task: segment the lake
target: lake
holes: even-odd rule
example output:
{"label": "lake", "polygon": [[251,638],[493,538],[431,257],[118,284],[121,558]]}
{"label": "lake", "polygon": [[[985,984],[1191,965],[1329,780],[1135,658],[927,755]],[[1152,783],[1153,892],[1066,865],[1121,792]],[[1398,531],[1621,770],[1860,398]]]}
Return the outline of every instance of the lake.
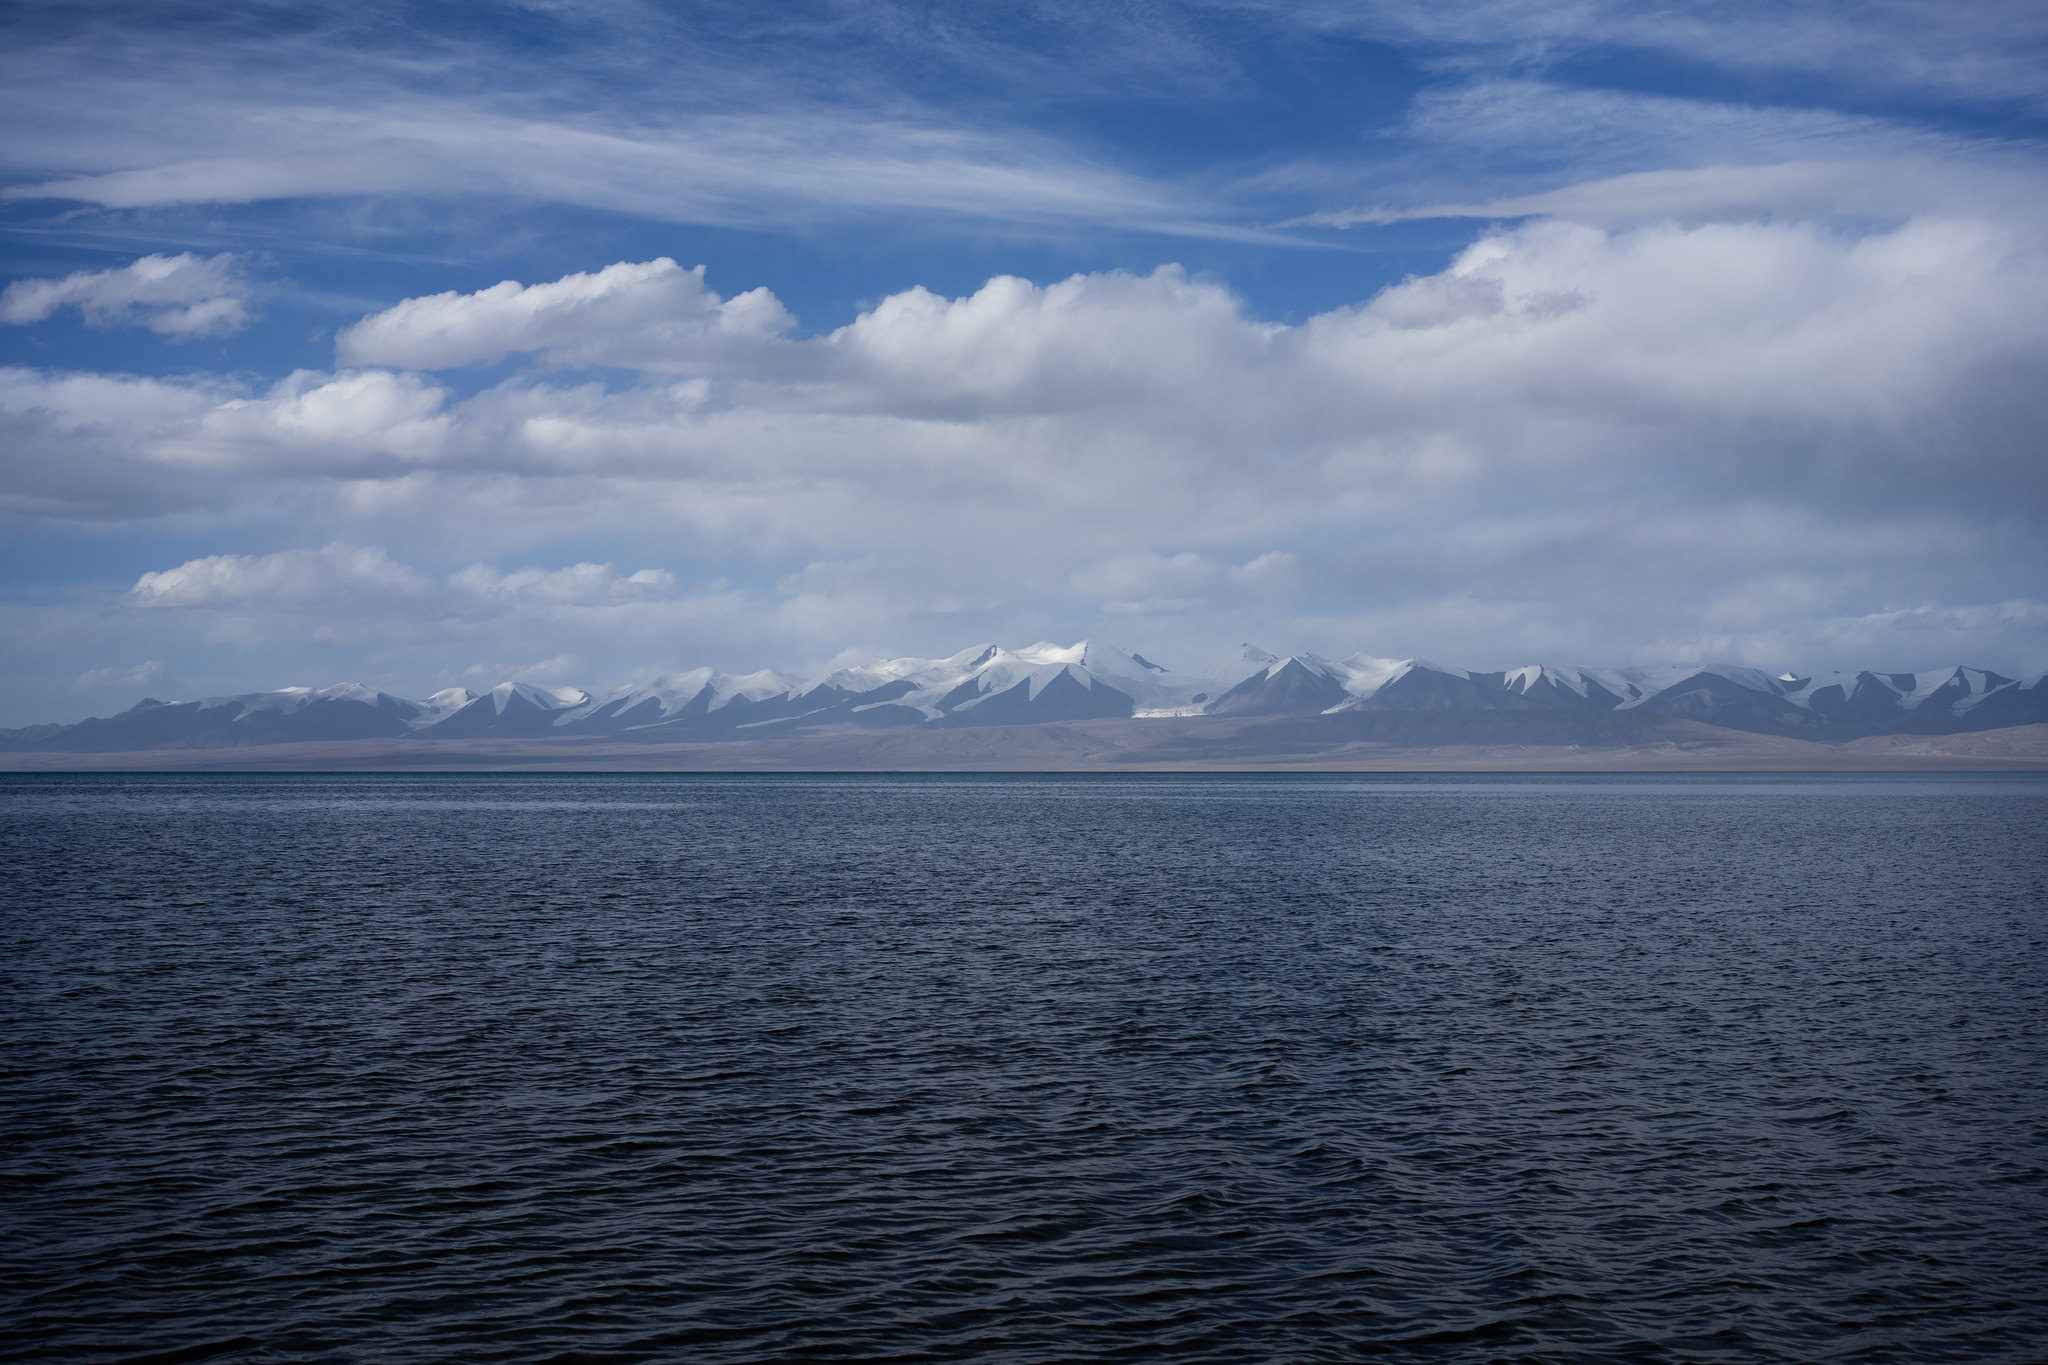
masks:
{"label": "lake", "polygon": [[2040,1361],[2048,1329],[2048,778],[2019,776],[12,776],[0,777],[4,1352],[45,1361],[338,1361]]}

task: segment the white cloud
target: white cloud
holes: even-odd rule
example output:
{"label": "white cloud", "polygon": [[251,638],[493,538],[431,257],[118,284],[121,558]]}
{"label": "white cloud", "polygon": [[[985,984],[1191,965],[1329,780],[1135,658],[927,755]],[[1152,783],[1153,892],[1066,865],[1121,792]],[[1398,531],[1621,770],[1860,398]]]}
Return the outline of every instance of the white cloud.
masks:
{"label": "white cloud", "polygon": [[[799,234],[821,262],[865,259],[864,227],[944,251],[1021,235],[1106,252],[1104,231],[1227,236],[1288,215],[1323,227],[1433,216],[1546,220],[1487,233],[1447,268],[1288,326],[1258,318],[1224,286],[1175,270],[893,293],[827,336],[805,336],[765,289],[725,298],[667,258],[403,301],[343,331],[333,372],[167,379],[0,368],[0,517],[89,541],[68,522],[147,523],[164,575],[91,627],[76,600],[54,627],[22,589],[3,635],[77,639],[44,674],[59,691],[104,659],[160,658],[184,685],[216,644],[275,659],[301,644],[438,673],[477,660],[571,659],[597,677],[658,658],[741,665],[1096,630],[1171,656],[1228,637],[1485,661],[1726,653],[1818,664],[2043,658],[2048,480],[2038,454],[2048,333],[2047,201],[2024,115],[2048,101],[2039,7],[1516,0],[1032,7],[1025,51],[1014,18],[878,4],[766,15],[585,7],[537,43],[524,6],[479,29],[408,25],[401,53],[378,6],[310,5],[293,26],[169,27],[74,15],[0,49],[1,195],[50,227],[140,230],[162,206],[319,199],[323,204],[200,215],[234,233],[299,232],[348,219],[350,239],[463,255],[563,225],[520,204],[577,205],[576,222],[694,223]],[[1397,107],[1374,96],[1240,161],[1195,165],[1100,122],[1084,144],[1085,97],[1152,98],[1201,125],[1272,91],[1270,58],[1336,32],[1396,44],[1422,89]],[[218,335],[244,323],[256,297],[235,257],[168,256],[11,288],[0,315]],[[1681,58],[1691,96],[1588,88],[1646,51]],[[480,392],[460,369],[525,356],[514,378]],[[576,383],[581,366],[640,372]]]}
{"label": "white cloud", "polygon": [[704,267],[685,271],[668,257],[644,263],[618,263],[599,271],[526,287],[510,280],[471,294],[448,293],[409,300],[348,327],[336,339],[337,358],[344,364],[440,369],[495,362],[514,352],[539,353],[555,366],[604,365],[661,368],[692,363],[715,370],[774,339],[795,321],[768,290],[757,288],[725,301],[704,286]]}
{"label": "white cloud", "polygon": [[[153,620],[184,620],[186,637],[242,649],[313,648],[435,660],[418,667],[417,676],[446,676],[450,652],[503,661],[538,639],[560,646],[587,642],[599,658],[617,657],[621,641],[631,641],[641,663],[710,622],[727,629],[754,613],[775,611],[720,581],[693,584],[660,567],[622,573],[610,564],[582,562],[555,569],[533,567],[504,570],[478,563],[441,575],[397,560],[386,548],[336,542],[317,549],[294,549],[261,555],[211,555],[141,575],[117,605],[145,630]],[[542,664],[479,663],[475,667],[522,677],[559,677],[582,656],[569,646]]]}
{"label": "white cloud", "polygon": [[1371,5],[1228,0],[1232,7],[1266,14],[1274,21],[1319,33],[1346,32],[1392,40],[1443,45],[1444,64],[1548,66],[1604,53],[1660,53],[1693,67],[1759,76],[1801,76],[1811,86],[2018,102],[2039,109],[2048,99],[2048,85],[2037,56],[2048,30],[2038,7],[2025,4],[1930,6],[1893,0],[1847,7],[1827,0],[1701,0],[1653,5],[1616,0],[1487,0],[1446,6],[1436,0],[1399,0]]}
{"label": "white cloud", "polygon": [[160,380],[124,376],[40,371],[0,366],[0,511],[65,520],[92,520],[159,515],[228,497],[226,490],[199,486],[158,461],[154,452],[199,430],[218,407],[239,393],[233,386],[216,380]]}
{"label": "white cloud", "polygon": [[[1600,662],[1678,650],[1764,654],[1910,604],[1968,605],[2048,599],[2038,547],[2048,512],[2037,434],[2048,421],[2037,361],[2048,347],[2048,268],[2023,223],[1928,217],[1854,233],[1798,223],[1727,222],[1606,229],[1552,220],[1488,234],[1443,270],[1293,326],[1256,321],[1227,289],[1178,271],[1077,276],[1045,287],[1003,277],[960,299],[910,289],[824,337],[791,339],[769,295],[751,305],[770,325],[724,326],[726,303],[665,260],[404,305],[365,321],[360,353],[461,364],[515,342],[548,366],[579,355],[632,359],[644,378],[614,389],[529,373],[467,398],[417,374],[372,367],[295,376],[260,394],[201,384],[0,372],[0,420],[21,437],[0,467],[7,504],[43,515],[211,517],[221,536],[309,528],[340,545],[264,556],[204,556],[138,582],[129,605],[203,607],[240,641],[301,631],[423,650],[456,638],[479,659],[561,653],[630,668],[632,650],[737,665],[820,658],[861,641],[940,650],[960,636],[1105,633],[1144,649],[1209,648],[1212,634],[1504,664],[1537,650]],[[1900,650],[1967,638],[2016,656],[2017,617],[1965,613],[1966,629],[1906,615],[1887,627]],[[1941,661],[1884,652],[1886,666]]]}
{"label": "white cloud", "polygon": [[219,608],[255,605],[327,606],[351,597],[358,599],[419,596],[428,586],[423,576],[392,559],[384,549],[353,547],[337,543],[318,550],[293,550],[264,555],[215,555],[188,561],[174,568],[142,574],[124,599],[127,605],[142,608]]}
{"label": "white cloud", "polygon": [[189,432],[166,439],[152,449],[153,458],[198,469],[213,467],[263,472],[284,455],[289,463],[276,473],[402,468],[443,457],[455,422],[444,411],[446,392],[409,374],[367,369],[333,374],[297,371],[260,396],[231,398],[217,405]]}
{"label": "white cloud", "polygon": [[238,610],[248,608],[294,611],[308,606],[339,607],[351,601],[385,606],[402,599],[442,614],[485,615],[528,609],[579,608],[674,599],[685,594],[684,586],[666,569],[645,569],[622,575],[611,564],[579,563],[553,571],[531,568],[505,572],[476,563],[438,580],[395,560],[385,548],[336,542],[320,549],[295,549],[264,555],[214,555],[191,560],[170,569],[143,573],[122,601],[137,609]]}
{"label": "white cloud", "polygon": [[[113,209],[371,195],[477,195],[516,201],[570,204],[664,221],[748,227],[902,214],[939,215],[998,223],[1013,231],[1090,223],[1174,234],[1262,239],[1269,236],[1217,220],[1203,200],[1030,135],[976,130],[953,118],[838,108],[648,115],[645,111],[534,118],[444,99],[371,89],[360,103],[323,108],[282,92],[207,101],[137,80],[106,101],[112,108],[34,130],[39,165],[55,159],[73,172],[0,188],[0,201],[72,200]],[[0,154],[0,167],[32,175],[37,167]],[[139,122],[132,110],[161,105],[164,118]],[[19,110],[18,127],[46,122],[35,110]]]}
{"label": "white cloud", "polygon": [[609,564],[580,563],[558,570],[523,569],[504,574],[484,564],[473,565],[451,576],[449,584],[484,601],[509,605],[584,607],[672,599],[682,594],[683,588],[672,573],[659,569],[644,569],[622,576]]}
{"label": "white cloud", "polygon": [[506,572],[478,563],[439,578],[395,560],[385,548],[336,542],[320,549],[294,549],[263,555],[214,555],[191,560],[169,569],[144,573],[120,601],[125,608],[314,619],[389,617],[398,630],[429,623],[447,626],[512,617],[535,619],[586,614],[597,620],[611,610],[685,601],[694,593],[667,570],[650,568],[623,575],[610,564],[580,563],[554,570],[527,568]]}
{"label": "white cloud", "polygon": [[453,676],[473,685],[489,687],[507,679],[575,684],[573,680],[579,661],[575,655],[564,653],[540,660],[525,662],[494,661],[471,664]]}
{"label": "white cloud", "polygon": [[248,325],[250,288],[236,256],[226,253],[209,258],[183,253],[145,256],[124,267],[95,272],[79,271],[59,279],[26,279],[13,282],[0,295],[0,323],[23,325],[43,322],[61,309],[75,306],[92,326],[141,325],[177,339],[229,334]]}
{"label": "white cloud", "polygon": [[1917,216],[1928,202],[1939,202],[1953,216],[2048,217],[2048,198],[2031,168],[2016,171],[1981,157],[1944,159],[1894,157],[1887,159],[1792,160],[1760,165],[1727,164],[1633,172],[1484,201],[1367,207],[1311,213],[1281,226],[1345,227],[1438,218],[1513,219],[1540,215],[1603,228],[1625,228],[1664,224],[1694,226],[1710,222],[1823,221],[1837,217],[1898,222]]}
{"label": "white cloud", "polygon": [[161,679],[165,673],[165,666],[160,660],[150,660],[131,666],[111,666],[85,671],[74,680],[74,689],[81,691],[122,690],[146,687]]}
{"label": "white cloud", "polygon": [[[1066,100],[1150,98],[1207,116],[1262,78],[1258,58],[1340,34],[1396,44],[1427,83],[1407,122],[1392,128],[1365,109],[1344,110],[1352,182],[1394,188],[1395,210],[1430,201],[1468,205],[1631,171],[1769,162],[1945,157],[1969,142],[1924,131],[1954,109],[1927,109],[1927,95],[1981,116],[1986,99],[2038,111],[2048,100],[2038,52],[2044,24],[2023,5],[1668,5],[1606,3],[1346,4],[1212,0],[1184,7],[1031,6],[1030,39],[994,13],[905,14],[897,5],[833,6],[806,16],[736,11],[669,16],[644,6],[588,8],[550,44],[520,38],[531,5],[462,37],[381,21],[378,6],[307,6],[293,31],[127,24],[99,15],[23,32],[0,60],[0,119],[16,134],[0,147],[1,199],[61,198],[111,209],[367,196],[433,198],[468,222],[501,220],[506,201],[561,204],[646,219],[751,228],[949,219],[989,231],[1057,235],[1081,227],[1270,240],[1245,225],[1318,206],[1267,193],[1289,175],[1271,163],[1291,145],[1328,144],[1281,127],[1273,154],[1194,170],[1146,170],[1142,138],[1119,149],[1113,128],[1084,143],[1043,116]],[[1698,99],[1595,90],[1604,60],[1668,53],[1694,70]],[[1729,88],[1791,94],[1764,108],[1728,96]]]}

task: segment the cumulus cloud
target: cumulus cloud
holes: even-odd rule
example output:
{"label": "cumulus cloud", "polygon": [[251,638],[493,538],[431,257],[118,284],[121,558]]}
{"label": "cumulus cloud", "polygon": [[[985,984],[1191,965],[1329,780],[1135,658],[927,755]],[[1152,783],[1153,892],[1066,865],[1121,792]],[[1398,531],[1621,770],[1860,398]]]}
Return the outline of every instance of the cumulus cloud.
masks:
{"label": "cumulus cloud", "polygon": [[558,568],[525,567],[506,570],[479,562],[442,574],[399,561],[384,547],[336,542],[323,547],[293,549],[260,555],[210,555],[142,574],[117,603],[132,619],[184,619],[208,643],[241,646],[325,646],[437,656],[441,662],[421,674],[444,674],[448,651],[472,651],[493,660],[474,667],[521,677],[559,677],[580,655],[568,648],[542,664],[505,665],[516,646],[542,638],[557,644],[589,641],[601,657],[614,653],[623,638],[658,656],[662,644],[710,621],[724,621],[753,609],[725,582],[690,583],[659,567],[624,573],[608,563],[579,562]]}
{"label": "cumulus cloud", "polygon": [[418,596],[427,586],[426,580],[376,547],[360,548],[337,543],[318,550],[293,550],[264,555],[214,555],[188,561],[173,568],[143,573],[124,599],[127,605],[143,608],[220,608],[252,605],[327,605],[345,598]]}
{"label": "cumulus cloud", "polygon": [[26,279],[13,282],[0,295],[0,322],[22,326],[45,321],[61,309],[76,307],[90,326],[141,325],[176,339],[224,335],[240,330],[252,320],[248,308],[251,292],[238,257],[227,253],[204,259],[189,252],[172,256],[152,254],[123,267],[100,271],[79,271],[59,279]]}
{"label": "cumulus cloud", "polygon": [[144,572],[122,599],[122,605],[139,610],[179,609],[206,612],[248,611],[301,614],[309,608],[343,611],[350,606],[389,608],[444,619],[671,601],[688,595],[688,589],[665,569],[645,569],[622,575],[611,564],[580,563],[554,570],[528,568],[505,572],[476,563],[439,578],[395,560],[385,548],[335,543],[318,549],[294,549],[263,555],[214,555],[194,559],[165,570]]}
{"label": "cumulus cloud", "polygon": [[503,574],[487,565],[474,565],[455,574],[450,582],[482,599],[511,602],[538,601],[585,605],[624,601],[650,601],[673,597],[680,591],[676,577],[664,569],[644,569],[623,577],[609,564],[581,563],[558,570],[525,569]]}
{"label": "cumulus cloud", "polygon": [[413,375],[386,371],[296,372],[259,393],[233,381],[212,378],[160,379],[0,367],[0,510],[74,520],[105,520],[223,505],[245,495],[249,480],[397,477],[459,449],[446,391]]}
{"label": "cumulus cloud", "polygon": [[669,599],[685,592],[673,574],[657,568],[621,575],[610,564],[580,563],[552,571],[532,568],[503,572],[485,564],[473,564],[437,580],[394,559],[385,548],[336,543],[317,549],[295,549],[264,555],[215,555],[194,559],[169,569],[143,573],[122,601],[134,608],[223,610],[247,607],[296,608],[309,604],[332,605],[352,597],[410,598],[443,610],[492,611],[521,606],[584,606]]}
{"label": "cumulus cloud", "polygon": [[158,515],[226,499],[227,490],[203,488],[165,465],[158,452],[198,431],[215,411],[240,393],[234,385],[207,379],[166,380],[0,366],[0,512],[68,520],[99,520]]}
{"label": "cumulus cloud", "polygon": [[[278,502],[347,545],[264,556],[206,556],[138,581],[128,605],[321,618],[329,632],[469,633],[481,658],[518,657],[526,642],[600,661],[604,640],[700,640],[733,665],[820,658],[860,640],[936,650],[1012,621],[1019,636],[1099,629],[1150,651],[1214,634],[1506,664],[1535,651],[1594,661],[1706,651],[1749,657],[1795,650],[1802,630],[1835,654],[1800,664],[1872,663],[1855,633],[1892,631],[1886,666],[1940,663],[1934,644],[1972,638],[2017,657],[2015,621],[2048,593],[2040,552],[2048,495],[2036,434],[2048,420],[2037,372],[2048,343],[2048,265],[2012,221],[1957,215],[1852,231],[1760,221],[1606,227],[1548,219],[1488,233],[1441,270],[1293,325],[1256,320],[1227,288],[1177,270],[1081,275],[1045,286],[1002,276],[963,298],[907,289],[822,337],[796,338],[772,295],[722,300],[669,260],[409,302],[365,320],[343,345],[355,369],[295,375],[263,392],[168,382],[0,373],[0,417],[22,436],[0,488],[16,507],[122,517],[216,503],[247,525]],[[538,367],[472,396],[370,359],[460,366],[503,348],[533,354]],[[641,369],[637,384],[561,383],[550,367],[599,361]],[[603,546],[524,568],[547,545]]]}
{"label": "cumulus cloud", "polygon": [[371,370],[325,374],[298,370],[259,396],[233,397],[214,406],[190,430],[165,439],[151,449],[153,458],[197,470],[210,467],[261,472],[283,456],[290,462],[280,473],[402,468],[440,458],[447,448],[453,421],[444,410],[446,393],[410,374]]}
{"label": "cumulus cloud", "polygon": [[726,301],[705,287],[703,265],[687,271],[666,257],[643,263],[617,263],[599,271],[526,287],[511,280],[468,295],[452,292],[408,300],[346,328],[337,338],[336,355],[341,364],[440,369],[495,362],[514,352],[535,353],[556,366],[605,365],[659,369],[691,364],[716,370],[757,352],[796,321],[767,289],[755,288]]}

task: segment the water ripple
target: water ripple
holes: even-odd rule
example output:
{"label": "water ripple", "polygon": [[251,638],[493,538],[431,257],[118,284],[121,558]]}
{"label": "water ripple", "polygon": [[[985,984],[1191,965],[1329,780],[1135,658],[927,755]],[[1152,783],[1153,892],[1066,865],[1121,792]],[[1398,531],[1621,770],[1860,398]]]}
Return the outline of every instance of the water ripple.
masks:
{"label": "water ripple", "polygon": [[2048,783],[2029,779],[1356,779],[206,777],[0,779],[0,967],[8,1048],[0,1062],[1,1299],[9,1358],[67,1361],[1339,1361],[2039,1361],[2048,1331]]}

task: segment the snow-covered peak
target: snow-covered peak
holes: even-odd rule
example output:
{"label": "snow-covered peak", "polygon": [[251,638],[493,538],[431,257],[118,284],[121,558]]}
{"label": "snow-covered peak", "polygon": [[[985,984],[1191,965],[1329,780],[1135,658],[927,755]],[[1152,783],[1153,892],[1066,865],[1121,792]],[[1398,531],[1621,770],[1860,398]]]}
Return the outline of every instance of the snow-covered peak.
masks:
{"label": "snow-covered peak", "polygon": [[578,708],[574,717],[564,717],[565,721],[576,720],[603,708],[618,713],[634,710],[650,700],[656,703],[658,715],[664,718],[676,714],[702,693],[714,675],[713,670],[701,667],[678,675],[663,676],[650,681],[626,684],[591,698]]}
{"label": "snow-covered peak", "polygon": [[1616,710],[1632,710],[1666,689],[1703,674],[1717,676],[1745,688],[1772,697],[1784,696],[1786,685],[1763,670],[1747,666],[1708,662],[1628,667],[1575,667],[1543,666],[1547,675],[1585,696],[1582,685],[1589,680],[1622,700]]}
{"label": "snow-covered peak", "polygon": [[909,681],[924,689],[949,681],[956,685],[999,651],[994,644],[980,643],[941,659],[900,657],[837,669],[803,683],[793,693],[800,699],[824,688],[834,688],[853,694],[867,693],[896,682]]}
{"label": "snow-covered peak", "polygon": [[1839,688],[1842,699],[1861,700],[1867,689],[1878,689],[1884,703],[1909,711],[1920,709],[1939,695],[1939,706],[1958,716],[1977,706],[1991,696],[2022,684],[1981,669],[1956,666],[1910,673],[1832,672],[1779,680],[1786,700],[1811,710],[1817,697],[1831,688]]}
{"label": "snow-covered peak", "polygon": [[715,710],[737,699],[757,701],[789,693],[799,685],[799,679],[770,669],[764,669],[743,675],[714,673],[707,683],[712,692],[710,707]]}
{"label": "snow-covered peak", "polygon": [[[1788,674],[1774,679],[1784,699],[1800,707],[1810,709],[1815,695],[1831,687],[1840,687],[1845,697],[1854,697],[1860,689],[1859,674],[1832,671],[1801,676]],[[1887,695],[1896,699],[1901,691],[1887,675],[1876,675]]]}
{"label": "snow-covered peak", "polygon": [[268,711],[292,714],[320,701],[351,701],[373,706],[386,702],[396,705],[408,704],[401,699],[357,683],[350,682],[319,688],[292,686],[265,692],[206,698],[197,703],[202,711],[224,706],[239,704],[245,714]]}
{"label": "snow-covered peak", "polygon": [[650,681],[622,686],[600,696],[588,696],[555,723],[566,726],[600,711],[615,715],[641,711],[649,701],[656,705],[653,719],[637,723],[657,723],[677,715],[701,701],[705,711],[715,711],[738,699],[758,701],[790,694],[797,686],[796,678],[768,669],[744,675],[725,674],[704,666],[680,674],[663,676]]}
{"label": "snow-covered peak", "polygon": [[1016,717],[1012,703],[1036,702],[1048,688],[1076,689],[1074,697],[1046,713],[1078,717],[1123,714],[1156,717],[1200,715],[1230,695],[1222,714],[1270,714],[1243,705],[1308,707],[1317,710],[1488,706],[1483,690],[1495,687],[1543,706],[1567,692],[1603,708],[1633,709],[1703,673],[1750,692],[1812,712],[1826,725],[1879,723],[1872,717],[1920,711],[1953,721],[2000,697],[1983,716],[2030,714],[2035,699],[2005,696],[2048,686],[2048,673],[2021,681],[1963,665],[1922,671],[1799,674],[1714,662],[1612,668],[1530,664],[1496,673],[1476,673],[1418,658],[1395,659],[1360,653],[1333,660],[1308,651],[1278,655],[1247,642],[1213,664],[1184,671],[1101,641],[1086,639],[1068,645],[1044,640],[1012,650],[983,642],[941,659],[903,657],[846,667],[803,682],[771,669],[734,675],[703,668],[615,688],[601,697],[576,689],[507,681],[482,694],[451,687],[410,702],[355,682],[210,698],[195,704],[202,713],[224,707],[232,716],[293,715],[324,702],[385,710],[407,729],[425,731],[470,708],[472,715],[442,733],[513,732],[529,733],[695,723],[739,702],[748,703],[726,721],[742,727],[788,723],[883,707],[906,708],[934,721],[971,713],[1001,695],[1012,700],[982,714]]}
{"label": "snow-covered peak", "polygon": [[1917,707],[1951,684],[1958,684],[1963,694],[1949,708],[1957,714],[1973,708],[1992,694],[2017,685],[2015,681],[1982,670],[1965,667],[1913,674],[1914,686],[1910,694],[1902,699],[1902,704],[1909,708]]}
{"label": "snow-covered peak", "polygon": [[1367,699],[1389,684],[1419,668],[1448,673],[1461,678],[1469,676],[1461,670],[1445,669],[1418,659],[1385,659],[1360,652],[1329,665],[1329,674],[1340,682],[1352,698]]}
{"label": "snow-covered peak", "polygon": [[507,681],[494,686],[488,694],[496,714],[502,715],[516,699],[544,711],[566,710],[581,706],[591,699],[581,688],[551,689],[532,684]]}
{"label": "snow-covered peak", "polygon": [[1091,642],[1084,640],[1070,646],[1064,646],[1048,641],[1041,641],[1013,652],[1018,657],[1036,665],[1061,664],[1082,664],[1086,658]]}
{"label": "snow-covered peak", "polygon": [[309,700],[344,700],[360,702],[375,706],[386,694],[359,683],[349,682],[313,691]]}
{"label": "snow-covered peak", "polygon": [[1596,688],[1619,699],[1623,710],[1644,700],[1663,687],[1693,674],[1697,669],[1685,666],[1650,669],[1628,668],[1604,668],[1535,664],[1507,670],[1503,684],[1509,691],[1524,695],[1546,683],[1590,700]]}
{"label": "snow-covered peak", "polygon": [[1509,691],[1522,694],[1546,681],[1559,688],[1573,692],[1583,697],[1587,695],[1588,679],[1582,670],[1534,664],[1506,670],[1502,685]]}
{"label": "snow-covered peak", "polygon": [[442,720],[460,710],[477,699],[476,695],[465,688],[451,687],[437,691],[425,699],[414,703],[420,710],[408,723],[412,729],[423,729]]}

